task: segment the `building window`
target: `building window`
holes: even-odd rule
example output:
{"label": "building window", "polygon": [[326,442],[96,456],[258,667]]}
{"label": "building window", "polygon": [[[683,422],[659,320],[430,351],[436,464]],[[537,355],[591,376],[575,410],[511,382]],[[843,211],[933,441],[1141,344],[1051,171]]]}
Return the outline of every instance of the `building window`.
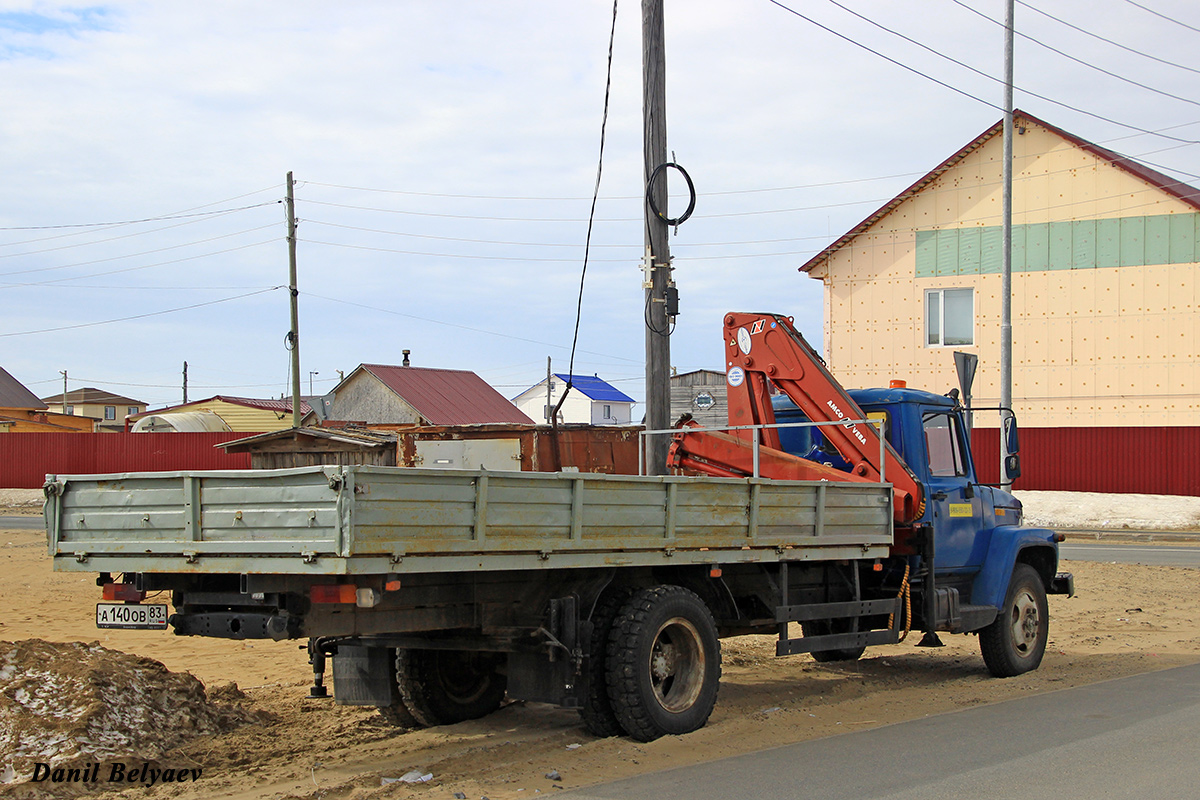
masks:
{"label": "building window", "polygon": [[116,410],[115,406],[105,406],[104,413],[104,420],[115,420],[116,416]]}
{"label": "building window", "polygon": [[606,419],[612,419],[611,407],[610,405],[603,405],[603,417]]}
{"label": "building window", "polygon": [[974,345],[974,288],[949,289],[927,290],[925,294],[926,324],[926,343],[928,347]]}
{"label": "building window", "polygon": [[74,405],[66,405],[64,414],[69,415],[74,415]]}
{"label": "building window", "polygon": [[136,415],[139,411],[138,407],[127,407],[127,415]]}

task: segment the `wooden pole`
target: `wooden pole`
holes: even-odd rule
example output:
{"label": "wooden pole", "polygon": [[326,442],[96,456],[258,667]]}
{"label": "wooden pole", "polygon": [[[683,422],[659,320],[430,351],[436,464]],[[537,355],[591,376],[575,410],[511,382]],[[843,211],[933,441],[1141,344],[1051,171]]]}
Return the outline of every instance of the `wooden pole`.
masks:
{"label": "wooden pole", "polygon": [[[644,207],[646,256],[649,261],[649,286],[645,289],[646,407],[646,425],[648,429],[664,430],[670,423],[670,356],[669,323],[666,313],[666,291],[670,276],[670,255],[667,224],[652,211],[648,199]],[[658,166],[667,162],[667,147],[665,105],[665,49],[663,0],[643,0],[643,105],[644,127],[644,187]],[[666,474],[667,436],[649,437],[645,474],[656,475]],[[653,192],[654,205],[666,213],[668,193],[665,170],[648,190]]]}
{"label": "wooden pole", "polygon": [[287,238],[289,255],[290,331],[287,337],[291,347],[292,428],[299,428],[301,419],[300,368],[300,349],[298,327],[298,300],[296,246],[296,227],[294,209],[293,182],[293,173],[289,171],[286,178],[286,196]]}

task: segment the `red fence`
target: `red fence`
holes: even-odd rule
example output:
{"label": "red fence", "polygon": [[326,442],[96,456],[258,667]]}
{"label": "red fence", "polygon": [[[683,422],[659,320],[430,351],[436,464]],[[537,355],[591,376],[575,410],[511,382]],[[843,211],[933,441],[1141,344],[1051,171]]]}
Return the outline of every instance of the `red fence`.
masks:
{"label": "red fence", "polygon": [[[1015,489],[1187,495],[1200,496],[1200,427],[1154,427],[1150,428],[1024,428],[1020,429],[1022,476],[1015,482]],[[247,433],[175,433],[104,434],[0,433],[0,488],[41,488],[46,473],[83,474],[194,469],[250,469],[249,454],[228,455],[215,444],[252,435]],[[981,482],[998,482],[998,429],[975,429],[971,446]]]}
{"label": "red fence", "polygon": [[0,488],[41,488],[47,473],[84,474],[197,469],[250,469],[250,454],[228,454],[216,444],[253,435],[252,433],[117,433],[113,434],[15,433],[0,434]]}
{"label": "red fence", "polygon": [[[1016,489],[1162,494],[1200,496],[1200,427],[1147,427],[1143,428],[1022,428],[1019,433],[1022,476],[1013,484]],[[981,481],[995,483],[999,472],[999,429],[975,429],[973,433],[972,447],[976,468]]]}

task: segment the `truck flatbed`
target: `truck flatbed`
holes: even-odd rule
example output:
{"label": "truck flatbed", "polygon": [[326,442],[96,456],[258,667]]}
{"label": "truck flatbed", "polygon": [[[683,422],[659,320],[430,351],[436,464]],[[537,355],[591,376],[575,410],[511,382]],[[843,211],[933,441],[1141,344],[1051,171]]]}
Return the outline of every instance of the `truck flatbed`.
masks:
{"label": "truck flatbed", "polygon": [[106,572],[344,575],[484,571],[883,558],[892,542],[892,490],[889,484],[667,476],[622,476],[576,473],[503,472],[360,466],[328,466],[278,470],[208,471],[48,476],[45,514],[50,553],[58,570]]}

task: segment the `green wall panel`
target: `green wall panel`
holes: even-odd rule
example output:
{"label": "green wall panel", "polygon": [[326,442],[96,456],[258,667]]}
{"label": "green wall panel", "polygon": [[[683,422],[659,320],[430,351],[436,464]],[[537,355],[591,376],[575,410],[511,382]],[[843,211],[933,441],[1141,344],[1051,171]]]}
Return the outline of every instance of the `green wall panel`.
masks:
{"label": "green wall panel", "polygon": [[[1046,223],[1014,226],[1012,232],[1012,266],[1014,271],[1042,271],[1050,269],[1083,269],[1168,264],[1196,263],[1200,258],[1200,213]],[[971,227],[965,228],[919,231],[916,235],[916,277],[925,277],[1000,273],[1002,264],[1002,229],[998,227]]]}

